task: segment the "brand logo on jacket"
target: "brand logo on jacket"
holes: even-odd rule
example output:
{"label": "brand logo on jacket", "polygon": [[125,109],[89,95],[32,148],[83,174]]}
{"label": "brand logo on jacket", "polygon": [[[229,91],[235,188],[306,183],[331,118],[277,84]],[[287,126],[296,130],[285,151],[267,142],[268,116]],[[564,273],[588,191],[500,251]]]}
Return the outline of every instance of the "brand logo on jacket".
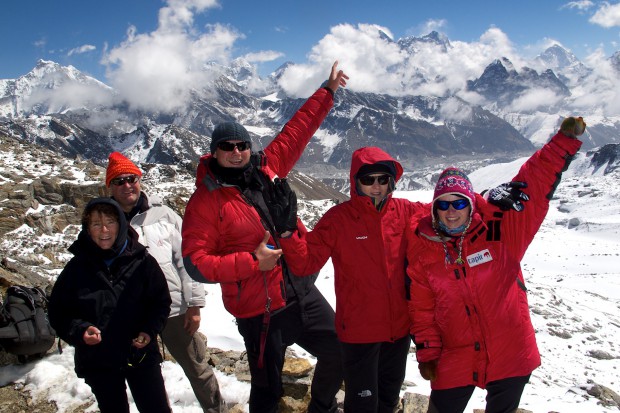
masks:
{"label": "brand logo on jacket", "polygon": [[372,392],[369,390],[364,390],[359,393],[358,392],[358,396],[363,397],[370,397],[372,396]]}
{"label": "brand logo on jacket", "polygon": [[369,237],[367,236],[357,236],[356,239],[359,240],[366,239]]}
{"label": "brand logo on jacket", "polygon": [[493,259],[489,250],[485,249],[486,250],[483,250],[467,256],[467,261],[470,267],[472,267],[488,262],[492,261]]}

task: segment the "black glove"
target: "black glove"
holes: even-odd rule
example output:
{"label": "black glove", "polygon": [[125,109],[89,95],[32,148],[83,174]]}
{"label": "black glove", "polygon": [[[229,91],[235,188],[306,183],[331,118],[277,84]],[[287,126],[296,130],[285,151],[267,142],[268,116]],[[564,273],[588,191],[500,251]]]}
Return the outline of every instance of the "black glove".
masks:
{"label": "black glove", "polygon": [[529,201],[529,196],[521,191],[521,188],[526,188],[528,183],[517,181],[510,181],[512,182],[505,183],[489,190],[487,194],[482,193],[486,199],[492,204],[499,207],[500,209],[506,211],[512,209],[521,212],[525,206],[522,201]]}
{"label": "black glove", "polygon": [[277,233],[281,234],[287,231],[293,231],[297,229],[297,198],[295,193],[290,187],[286,179],[275,178],[274,183],[273,196],[268,205],[269,211]]}

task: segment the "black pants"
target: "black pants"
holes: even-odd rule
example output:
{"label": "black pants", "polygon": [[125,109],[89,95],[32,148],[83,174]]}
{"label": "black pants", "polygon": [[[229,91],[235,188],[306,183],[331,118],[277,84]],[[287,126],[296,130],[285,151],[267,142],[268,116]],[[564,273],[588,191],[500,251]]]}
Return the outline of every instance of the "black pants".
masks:
{"label": "black pants", "polygon": [[407,357],[410,347],[410,337],[408,335],[394,342],[367,343],[361,344],[341,343],[343,357],[345,384],[345,395],[344,410],[348,413],[392,413],[398,404],[400,396],[400,390],[405,376]]}
{"label": "black pants", "polygon": [[87,375],[83,377],[95,396],[101,413],[130,413],[126,389],[125,380],[130,389],[137,408],[141,413],[171,413],[165,388],[160,363],[135,369],[111,371],[103,371]]}
{"label": "black pants", "polygon": [[301,302],[294,301],[271,317],[265,347],[263,368],[258,368],[258,363],[260,344],[260,334],[263,316],[237,320],[239,332],[243,336],[248,356],[251,375],[251,388],[249,405],[251,413],[271,413],[277,411],[278,403],[283,393],[281,376],[286,347],[295,343],[317,358],[311,389],[311,401],[308,408],[308,412],[316,413],[335,412],[337,408],[335,397],[342,383],[342,366],[340,348],[334,328],[334,311],[315,286]]}
{"label": "black pants", "polygon": [[[514,413],[517,409],[525,386],[529,381],[530,375],[525,376],[513,377],[490,382],[486,386],[487,390],[486,405],[485,413]],[[449,389],[431,391],[428,413],[462,413],[465,409],[469,400],[475,389],[475,386],[466,386]]]}

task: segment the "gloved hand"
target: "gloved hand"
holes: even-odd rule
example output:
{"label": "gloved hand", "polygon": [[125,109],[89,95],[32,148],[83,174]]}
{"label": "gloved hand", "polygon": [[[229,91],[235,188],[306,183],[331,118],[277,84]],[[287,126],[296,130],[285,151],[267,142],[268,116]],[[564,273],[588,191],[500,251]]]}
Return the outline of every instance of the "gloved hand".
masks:
{"label": "gloved hand", "polygon": [[500,185],[487,191],[482,193],[485,199],[487,199],[489,203],[499,207],[501,210],[506,211],[512,209],[521,212],[525,206],[522,201],[529,201],[529,196],[521,191],[521,188],[527,188],[527,182],[513,181]]}
{"label": "gloved hand", "polygon": [[276,178],[274,181],[274,191],[272,199],[268,206],[273,223],[278,234],[281,234],[287,231],[295,231],[297,228],[297,198],[295,193],[290,187],[286,179],[287,178],[282,179]]}
{"label": "gloved hand", "polygon": [[563,134],[569,137],[576,138],[581,135],[585,132],[586,124],[582,117],[568,117],[563,120],[561,125],[560,130]]}
{"label": "gloved hand", "polygon": [[438,360],[433,360],[428,362],[418,362],[418,366],[421,376],[426,380],[434,381],[437,377],[437,366]]}

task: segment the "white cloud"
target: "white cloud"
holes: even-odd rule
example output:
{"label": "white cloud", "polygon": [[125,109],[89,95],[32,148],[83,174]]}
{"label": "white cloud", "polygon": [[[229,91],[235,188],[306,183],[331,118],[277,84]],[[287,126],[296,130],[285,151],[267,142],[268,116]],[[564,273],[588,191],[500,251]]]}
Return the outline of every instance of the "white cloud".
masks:
{"label": "white cloud", "polygon": [[451,121],[462,121],[470,119],[472,115],[472,111],[470,106],[464,104],[464,102],[457,98],[451,97],[442,103],[441,107],[439,111],[444,120]]}
{"label": "white cloud", "polygon": [[603,27],[608,28],[618,26],[620,26],[620,3],[612,4],[605,2],[602,5],[589,20],[592,23],[597,24]]}
{"label": "white cloud", "polygon": [[80,54],[96,50],[96,46],[87,44],[71,49],[67,54],[68,56],[72,56],[74,54]]}
{"label": "white cloud", "polygon": [[520,112],[529,112],[547,108],[548,107],[552,107],[563,98],[550,90],[546,89],[529,89],[523,93],[511,103],[510,108],[511,111]]}
{"label": "white cloud", "polygon": [[608,116],[616,116],[620,115],[620,79],[602,49],[599,49],[584,59],[584,63],[593,69],[593,73],[578,84],[571,90],[572,94],[572,106],[576,113],[585,113],[586,110],[590,113],[597,113]]}
{"label": "white cloud", "polygon": [[[198,31],[194,26],[194,15],[219,6],[217,0],[167,0],[167,6],[160,9],[157,29],[150,33],[138,33],[134,26],[128,29],[125,41],[105,52],[102,62],[107,66],[107,77],[112,85],[131,106],[151,110],[173,111],[183,109],[192,91],[203,90],[217,74],[213,70],[205,71],[205,67],[214,62],[226,65],[231,61],[235,42],[245,36],[230,26],[219,24],[211,24]],[[273,52],[256,52],[256,58],[274,56]]]}
{"label": "white cloud", "polygon": [[447,20],[443,19],[430,19],[428,20],[422,24],[420,33],[424,35],[430,32],[435,31],[439,32],[444,30],[443,29],[447,26]]}
{"label": "white cloud", "polygon": [[284,56],[284,54],[276,51],[269,50],[267,51],[262,51],[254,53],[249,53],[242,57],[250,63],[260,63],[272,61]]}
{"label": "white cloud", "polygon": [[413,55],[403,51],[398,44],[380,35],[380,30],[391,35],[387,28],[375,25],[360,24],[356,26],[345,24],[332,27],[330,32],[313,47],[309,55],[307,64],[295,65],[287,69],[281,79],[280,84],[288,94],[300,97],[308,96],[328,76],[332,61],[338,60],[341,68],[351,77],[347,86],[355,91],[396,95],[421,95],[444,96],[464,89],[466,82],[479,76],[487,65],[497,58],[508,57],[517,67],[524,60],[518,55],[509,39],[500,29],[493,27],[483,34],[478,42],[470,43],[455,41],[446,53],[439,52],[434,44],[420,44]]}
{"label": "white cloud", "polygon": [[560,7],[560,9],[569,9],[586,10],[593,6],[595,4],[591,1],[587,0],[582,0],[580,1],[572,1],[565,4]]}
{"label": "white cloud", "polygon": [[327,78],[333,62],[339,60],[339,67],[349,74],[354,74],[348,82],[350,88],[362,92],[386,93],[399,87],[400,81],[398,73],[391,72],[390,67],[404,63],[405,56],[398,45],[380,35],[381,30],[391,37],[390,31],[386,28],[376,25],[360,24],[356,26],[348,24],[341,24],[331,28],[330,32],[314,46],[308,56],[309,63],[292,66],[286,70],[281,79],[280,84],[288,94],[300,97],[307,96]]}
{"label": "white cloud", "polygon": [[43,89],[33,92],[23,104],[25,110],[29,110],[33,106],[43,103],[48,105],[51,112],[61,112],[69,108],[73,108],[90,107],[102,105],[111,105],[113,102],[113,95],[111,91],[103,91],[100,86],[71,82],[67,82],[54,89]]}

